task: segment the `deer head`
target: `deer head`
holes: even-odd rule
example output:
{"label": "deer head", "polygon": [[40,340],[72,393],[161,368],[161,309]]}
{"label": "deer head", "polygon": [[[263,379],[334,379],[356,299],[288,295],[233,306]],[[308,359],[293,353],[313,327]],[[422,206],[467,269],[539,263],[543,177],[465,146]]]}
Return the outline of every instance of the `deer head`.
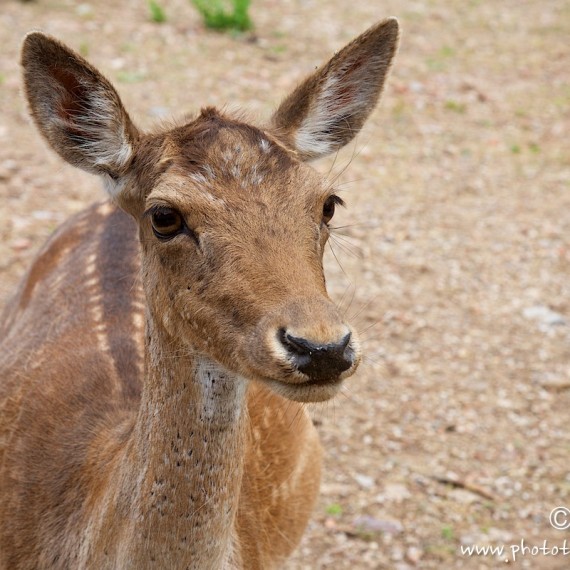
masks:
{"label": "deer head", "polygon": [[265,127],[255,127],[206,107],[194,121],[158,133],[142,133],[134,125],[111,84],[84,59],[53,38],[37,32],[27,35],[22,54],[26,93],[35,123],[51,147],[70,164],[101,176],[111,197],[139,223],[142,258],[142,276],[148,304],[148,335],[175,339],[190,350],[204,354],[240,376],[264,382],[285,397],[302,402],[327,400],[337,392],[343,380],[355,372],[361,357],[356,333],[344,320],[327,294],[322,263],[331,220],[341,200],[307,161],[336,152],[357,134],[377,102],[397,47],[398,25],[393,18],[376,25],[348,45],[287,97]]}

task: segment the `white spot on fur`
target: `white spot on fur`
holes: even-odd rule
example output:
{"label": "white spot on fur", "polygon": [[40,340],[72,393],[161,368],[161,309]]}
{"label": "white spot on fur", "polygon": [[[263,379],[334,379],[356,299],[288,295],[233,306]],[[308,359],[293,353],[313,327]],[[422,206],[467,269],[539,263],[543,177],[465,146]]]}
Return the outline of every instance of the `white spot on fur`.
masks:
{"label": "white spot on fur", "polygon": [[202,389],[202,406],[203,416],[206,421],[213,421],[217,423],[233,423],[242,414],[242,405],[245,400],[245,392],[248,384],[247,380],[230,372],[219,364],[203,356],[197,356],[195,366],[196,379]]}
{"label": "white spot on fur", "polygon": [[252,186],[260,186],[264,179],[264,175],[258,171],[258,167],[255,163],[251,168],[247,178],[247,182]]}
{"label": "white spot on fur", "polygon": [[132,317],[133,323],[135,330],[140,332],[140,331],[144,330],[145,324],[145,320],[144,313],[136,308],[136,305],[135,308],[134,312],[133,310]]}
{"label": "white spot on fur", "polygon": [[216,176],[214,171],[212,167],[211,166],[206,164],[202,168],[202,170],[208,181],[212,181],[216,179]]}
{"label": "white spot on fur", "polygon": [[233,155],[228,148],[222,152],[221,157],[225,164],[229,164],[233,159]]}
{"label": "white spot on fur", "polygon": [[192,173],[188,176],[192,181],[200,185],[204,185],[207,183],[207,179],[205,175],[201,173]]}
{"label": "white spot on fur", "polygon": [[97,253],[91,253],[86,260],[87,265],[85,271],[85,284],[90,294],[88,307],[93,324],[92,329],[95,335],[98,345],[99,350],[107,353],[110,349],[108,334],[103,312],[103,296],[100,287],[100,278],[97,271]]}
{"label": "white spot on fur", "polygon": [[90,272],[94,271],[96,265],[97,259],[97,254],[98,253],[94,252],[90,254],[89,254],[87,258],[86,259],[87,267],[85,271]]}

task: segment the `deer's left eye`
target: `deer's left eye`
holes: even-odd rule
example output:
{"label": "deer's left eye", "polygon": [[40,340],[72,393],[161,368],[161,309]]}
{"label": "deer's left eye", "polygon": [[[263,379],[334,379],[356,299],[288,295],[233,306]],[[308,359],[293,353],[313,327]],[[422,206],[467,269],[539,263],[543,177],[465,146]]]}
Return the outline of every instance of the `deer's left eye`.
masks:
{"label": "deer's left eye", "polygon": [[323,207],[323,215],[322,220],[323,224],[328,225],[334,215],[336,205],[345,205],[342,199],[336,195],[331,195],[325,200]]}
{"label": "deer's left eye", "polygon": [[166,208],[156,208],[151,214],[151,222],[153,231],[156,237],[163,240],[170,239],[184,230],[184,222],[180,213],[173,209],[164,207]]}

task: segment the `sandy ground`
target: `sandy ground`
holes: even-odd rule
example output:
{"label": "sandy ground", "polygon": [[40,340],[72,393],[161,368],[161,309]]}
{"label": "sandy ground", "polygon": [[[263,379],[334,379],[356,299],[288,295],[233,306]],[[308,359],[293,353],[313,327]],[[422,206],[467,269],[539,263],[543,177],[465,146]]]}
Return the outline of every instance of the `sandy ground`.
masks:
{"label": "sandy ground", "polygon": [[[249,109],[253,116],[266,117],[295,82],[372,23],[390,14],[399,17],[403,30],[401,49],[382,103],[355,144],[339,155],[333,168],[340,172],[339,185],[349,208],[338,215],[338,232],[328,259],[329,289],[365,338],[366,361],[338,399],[314,410],[327,454],[321,498],[307,534],[287,570],[500,568],[509,565],[518,568],[569,569],[570,555],[551,555],[570,535],[549,525],[549,515],[554,507],[570,507],[570,279],[570,76],[568,64],[570,4],[563,0],[411,0],[407,2],[351,0],[254,0],[251,14],[257,26],[254,35],[238,37],[206,32],[188,0],[162,0],[169,20],[163,24],[151,23],[144,0],[40,0],[28,3],[2,0],[0,13],[0,306],[4,303],[38,248],[62,219],[103,195],[97,181],[64,165],[44,147],[28,121],[19,92],[18,50],[24,32],[42,27],[82,52],[111,78],[137,122],[145,127],[209,104]],[[461,546],[504,546],[503,555],[467,555]],[[513,562],[511,545],[548,547],[551,554],[526,552]],[[331,161],[316,166],[328,172]]]}

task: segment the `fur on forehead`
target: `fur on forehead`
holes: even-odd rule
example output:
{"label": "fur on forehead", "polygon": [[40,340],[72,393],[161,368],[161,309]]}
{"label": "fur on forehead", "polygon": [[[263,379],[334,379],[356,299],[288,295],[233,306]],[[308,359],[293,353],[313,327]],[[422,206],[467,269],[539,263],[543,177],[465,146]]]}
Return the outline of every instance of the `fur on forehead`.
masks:
{"label": "fur on forehead", "polygon": [[274,179],[282,180],[286,176],[299,168],[302,163],[297,158],[294,151],[287,148],[270,133],[266,132],[239,119],[227,116],[216,109],[210,107],[202,110],[198,118],[187,124],[175,128],[167,134],[167,149],[163,158],[169,165],[204,182],[217,185],[231,183],[258,185],[264,180],[269,183]]}
{"label": "fur on forehead", "polygon": [[[139,142],[134,161],[134,186],[130,186],[134,193],[127,192],[123,194],[123,207],[129,211],[137,211],[136,218],[144,211],[141,204],[157,190],[164,197],[163,191],[170,187],[174,192],[171,197],[184,195],[184,187],[198,189],[211,196],[227,199],[233,196],[240,202],[245,199],[249,200],[252,194],[281,197],[288,190],[295,190],[287,195],[301,203],[312,202],[316,196],[327,193],[327,185],[313,168],[298,158],[296,152],[290,149],[270,131],[253,126],[241,118],[227,115],[214,108],[204,108],[195,119],[153,135],[143,136]],[[129,205],[124,198],[126,194],[135,199]]]}

